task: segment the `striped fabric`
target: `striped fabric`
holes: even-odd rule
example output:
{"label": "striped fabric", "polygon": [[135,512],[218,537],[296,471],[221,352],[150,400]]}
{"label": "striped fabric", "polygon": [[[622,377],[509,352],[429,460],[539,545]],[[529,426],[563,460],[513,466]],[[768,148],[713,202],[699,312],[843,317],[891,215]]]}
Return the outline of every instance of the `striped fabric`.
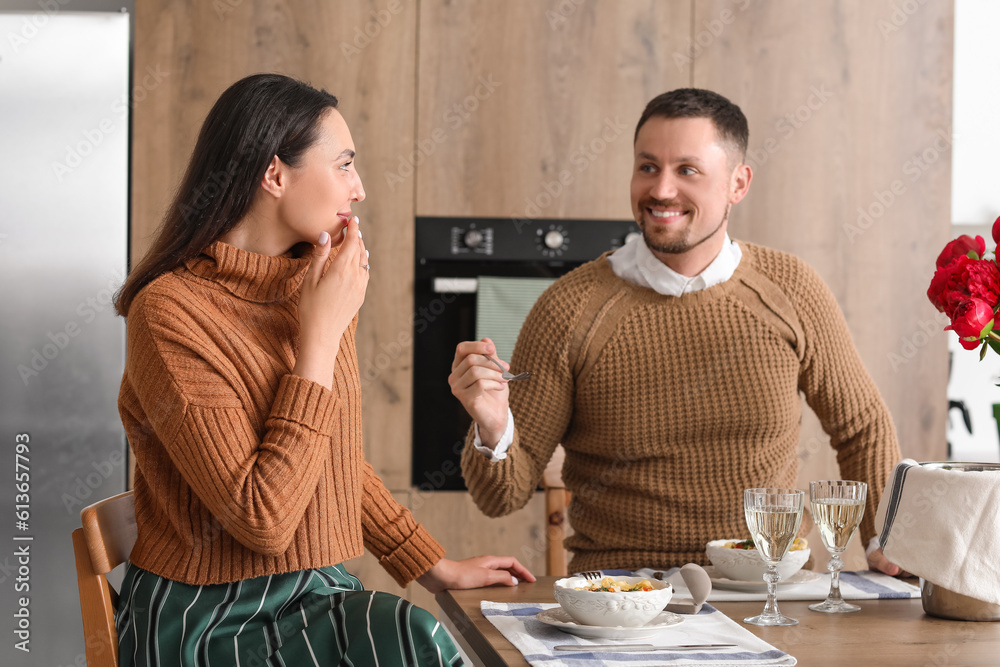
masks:
{"label": "striped fabric", "polygon": [[364,590],[361,582],[340,565],[259,577],[226,584],[190,585],[170,580],[129,564],[126,570],[116,615],[121,667],[170,666],[228,667],[287,667],[340,665],[361,667],[448,666],[464,664],[447,631],[428,612],[392,594]]}

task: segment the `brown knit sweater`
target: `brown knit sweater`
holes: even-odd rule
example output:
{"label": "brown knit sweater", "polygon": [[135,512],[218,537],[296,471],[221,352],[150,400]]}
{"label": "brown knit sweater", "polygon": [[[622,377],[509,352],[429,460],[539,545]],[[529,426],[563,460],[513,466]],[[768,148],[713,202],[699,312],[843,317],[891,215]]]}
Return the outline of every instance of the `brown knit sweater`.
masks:
{"label": "brown knit sweater", "polygon": [[860,532],[865,544],[874,534],[873,518],[890,468],[900,457],[892,419],[855,349],[841,311],[826,285],[806,263],[788,254],[744,243],[742,260],[730,281],[674,298],[617,278],[604,256],[564,276],[542,295],[522,327],[510,365],[535,373],[531,381],[510,385],[510,398],[516,432],[506,460],[492,463],[468,442],[462,459],[464,476],[477,505],[489,516],[503,516],[523,506],[532,494],[557,443],[567,449],[562,478],[573,495],[569,520],[576,533],[566,543],[574,552],[571,570],[678,566],[688,561],[705,562],[705,545],[710,539],[746,537],[742,490],[753,487],[796,487],[802,392],[820,419],[836,451],[842,477],[869,483],[866,511]]}
{"label": "brown knit sweater", "polygon": [[442,548],[392,497],[362,455],[361,394],[354,338],[356,319],[342,339],[331,390],[292,374],[298,343],[297,295],[309,260],[257,255],[217,241],[197,258],[149,283],[132,303],[127,321],[127,361],[118,404],[135,460],[135,500],[138,537],[130,559],[137,566],[170,579],[190,584],[213,584],[335,564],[360,555],[366,546],[402,586],[427,570],[443,556]]}

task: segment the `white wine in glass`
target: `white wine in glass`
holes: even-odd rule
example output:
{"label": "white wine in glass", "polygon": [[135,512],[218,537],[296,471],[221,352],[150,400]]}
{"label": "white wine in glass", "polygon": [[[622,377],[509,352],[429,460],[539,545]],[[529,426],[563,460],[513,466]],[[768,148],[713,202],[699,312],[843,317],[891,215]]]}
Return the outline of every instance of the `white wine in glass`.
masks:
{"label": "white wine in glass", "polygon": [[810,498],[813,517],[820,533],[821,539],[832,556],[827,566],[831,573],[831,588],[825,601],[808,606],[811,610],[829,613],[843,613],[859,611],[861,607],[844,602],[840,592],[839,575],[843,565],[840,555],[847,549],[863,518],[866,498],[867,487],[866,483],[851,481],[816,481],[810,483]]}
{"label": "white wine in glass", "polygon": [[767,584],[768,597],[764,610],[760,615],[743,619],[746,623],[767,626],[795,625],[798,621],[782,615],[776,605],[776,587],[779,577],[776,568],[789,549],[800,527],[804,502],[804,491],[785,489],[757,488],[745,490],[744,499],[746,522],[752,538],[761,557],[767,566],[763,579]]}

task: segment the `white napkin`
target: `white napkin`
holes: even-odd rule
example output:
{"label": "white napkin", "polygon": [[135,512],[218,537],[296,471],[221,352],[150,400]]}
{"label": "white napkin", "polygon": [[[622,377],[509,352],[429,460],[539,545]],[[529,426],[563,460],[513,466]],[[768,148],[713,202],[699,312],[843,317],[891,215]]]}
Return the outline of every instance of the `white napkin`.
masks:
{"label": "white napkin", "polygon": [[[612,643],[606,639],[592,640],[569,634],[536,619],[536,615],[543,610],[558,607],[556,604],[482,602],[481,606],[482,613],[524,656],[530,665],[550,667],[580,667],[619,666],[642,667],[658,665],[710,665],[742,667],[752,665],[796,665],[796,659],[765,642],[707,604],[698,615],[684,615],[684,622],[664,629],[655,636],[638,640],[623,640],[623,643],[647,643],[657,645],[723,643],[736,643],[740,647],[671,652],[661,651],[641,653],[586,652],[587,645]],[[554,645],[579,644],[582,652],[554,651]]]}
{"label": "white napkin", "polygon": [[875,520],[875,525],[884,554],[889,560],[910,572],[946,589],[994,604],[1000,603],[1000,472],[965,472],[921,467],[913,460],[907,459],[897,464],[882,496]]}
{"label": "white napkin", "polygon": [[[919,597],[921,592],[917,586],[878,572],[864,571],[841,571],[840,576],[841,596],[846,600],[889,599],[905,599]],[[816,580],[793,586],[778,586],[777,595],[778,602],[789,600],[825,600],[829,592],[831,575],[827,573],[821,575]],[[708,598],[708,602],[741,601],[765,601],[767,597],[766,592],[751,592],[728,590],[714,586]],[[677,568],[665,571],[667,581],[675,588],[674,599],[689,598],[690,594]],[[656,571],[648,568],[635,571],[636,575],[651,578]]]}

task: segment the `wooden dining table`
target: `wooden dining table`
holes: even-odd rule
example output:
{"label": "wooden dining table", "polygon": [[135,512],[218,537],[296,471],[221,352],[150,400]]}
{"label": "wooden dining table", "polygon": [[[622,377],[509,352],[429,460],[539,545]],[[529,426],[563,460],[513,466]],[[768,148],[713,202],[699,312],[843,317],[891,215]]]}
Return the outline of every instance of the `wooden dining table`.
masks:
{"label": "wooden dining table", "polygon": [[[807,601],[780,601],[779,606],[784,614],[798,620],[798,625],[787,627],[759,627],[743,623],[741,619],[761,612],[764,602],[717,602],[712,605],[773,646],[797,658],[799,665],[891,665],[947,667],[982,665],[1000,666],[1000,622],[974,622],[939,619],[924,614],[920,598],[855,601],[862,611],[848,614],[827,614],[809,611]],[[477,667],[528,666],[522,655],[481,613],[480,604],[483,600],[506,603],[554,603],[553,586],[556,577],[539,577],[535,583],[522,582],[516,586],[443,591],[435,597],[466,650],[472,652],[469,657]]]}

